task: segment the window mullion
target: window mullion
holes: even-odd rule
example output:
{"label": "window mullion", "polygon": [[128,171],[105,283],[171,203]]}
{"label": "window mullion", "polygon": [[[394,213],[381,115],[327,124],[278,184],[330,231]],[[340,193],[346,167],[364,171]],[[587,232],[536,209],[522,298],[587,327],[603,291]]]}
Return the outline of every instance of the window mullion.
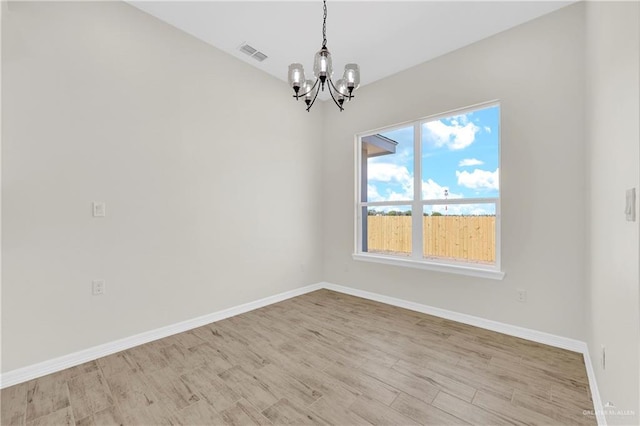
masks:
{"label": "window mullion", "polygon": [[422,259],[423,255],[423,240],[422,236],[423,220],[422,205],[421,200],[422,196],[421,145],[421,126],[418,121],[414,126],[414,192],[412,206],[412,253],[411,257],[415,259]]}
{"label": "window mullion", "polygon": [[362,156],[362,143],[361,138],[357,137],[356,140],[354,157],[355,161],[354,166],[356,179],[354,191],[355,191],[355,203],[356,207],[355,218],[355,226],[354,233],[356,252],[360,254],[363,250],[363,234],[362,230],[363,224],[362,210],[362,179],[366,179],[366,176],[363,176],[363,171],[360,163],[367,160]]}

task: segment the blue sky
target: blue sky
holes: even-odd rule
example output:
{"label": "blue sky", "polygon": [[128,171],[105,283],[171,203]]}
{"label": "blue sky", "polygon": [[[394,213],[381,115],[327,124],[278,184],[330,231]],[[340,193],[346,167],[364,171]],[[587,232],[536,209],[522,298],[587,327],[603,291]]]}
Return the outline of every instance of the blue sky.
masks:
{"label": "blue sky", "polygon": [[[422,125],[422,187],[423,199],[445,199],[445,191],[449,191],[446,198],[474,198],[495,197],[499,195],[498,181],[499,169],[499,105],[479,110],[428,122]],[[368,159],[368,201],[393,201],[408,200],[412,199],[414,174],[413,170],[413,126],[380,134],[398,142],[396,153]],[[493,206],[465,206],[452,209],[453,211],[479,214],[493,213]],[[440,211],[440,207],[434,207],[432,211]]]}

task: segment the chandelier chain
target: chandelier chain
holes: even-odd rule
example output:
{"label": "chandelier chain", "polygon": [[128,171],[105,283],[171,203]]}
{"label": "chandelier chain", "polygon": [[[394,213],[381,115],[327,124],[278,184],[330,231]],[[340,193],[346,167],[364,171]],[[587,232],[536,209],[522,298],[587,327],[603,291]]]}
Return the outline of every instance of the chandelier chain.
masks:
{"label": "chandelier chain", "polygon": [[325,48],[326,48],[327,41],[326,36],[326,27],[327,11],[326,0],[324,0],[323,3],[324,14],[323,19],[323,42],[322,47]]}

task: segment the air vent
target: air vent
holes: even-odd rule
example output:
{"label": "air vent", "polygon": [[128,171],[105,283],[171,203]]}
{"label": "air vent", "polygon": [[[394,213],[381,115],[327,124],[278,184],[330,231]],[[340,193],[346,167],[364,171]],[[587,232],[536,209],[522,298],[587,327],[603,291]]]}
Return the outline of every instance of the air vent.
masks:
{"label": "air vent", "polygon": [[267,57],[264,53],[260,52],[256,52],[253,56],[253,58],[261,62],[265,60]]}
{"label": "air vent", "polygon": [[239,50],[260,62],[264,61],[267,57],[268,56],[263,53],[258,51],[258,50],[251,46],[246,43],[242,43],[239,47]]}
{"label": "air vent", "polygon": [[250,56],[254,55],[257,51],[257,49],[256,49],[251,46],[247,44],[242,44],[239,48],[240,50]]}

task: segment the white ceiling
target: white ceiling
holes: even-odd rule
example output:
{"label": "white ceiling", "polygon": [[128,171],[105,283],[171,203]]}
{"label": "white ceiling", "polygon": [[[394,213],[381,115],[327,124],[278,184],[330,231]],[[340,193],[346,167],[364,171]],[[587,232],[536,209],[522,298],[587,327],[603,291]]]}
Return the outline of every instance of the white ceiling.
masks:
{"label": "white ceiling", "polygon": [[[327,45],[332,54],[335,73],[341,75],[344,64],[354,62],[360,64],[362,84],[367,84],[490,36],[565,6],[576,1],[350,1],[328,0]],[[322,0],[310,1],[129,1],[136,7],[286,82],[288,65],[294,62],[302,63],[308,76],[311,74],[314,54],[322,45]],[[269,56],[264,62],[258,62],[237,49],[244,41]]]}

